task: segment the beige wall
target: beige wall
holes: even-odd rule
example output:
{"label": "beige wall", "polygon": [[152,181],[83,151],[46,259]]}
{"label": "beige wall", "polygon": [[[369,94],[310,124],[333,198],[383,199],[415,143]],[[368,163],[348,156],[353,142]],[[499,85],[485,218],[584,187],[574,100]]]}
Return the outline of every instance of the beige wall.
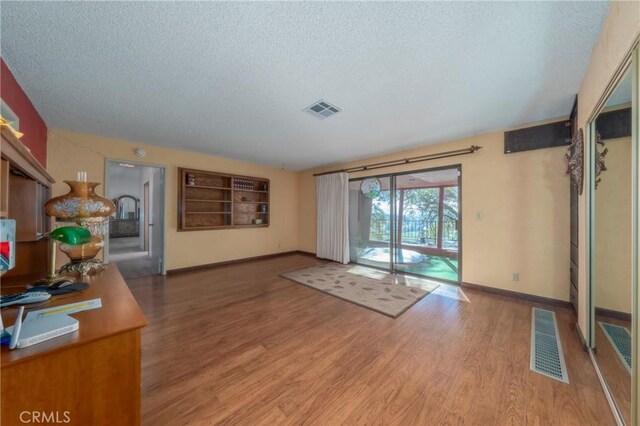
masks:
{"label": "beige wall", "polygon": [[[458,163],[462,164],[462,277],[462,281],[562,300],[569,300],[569,180],[566,174],[565,148],[554,148],[504,155],[504,132],[496,132],[459,140],[317,170],[306,171],[300,174],[299,224],[300,250],[316,252],[315,182],[313,172],[438,152],[478,145],[484,148],[474,154],[385,169],[377,172],[382,174],[400,171],[416,170]],[[518,282],[512,282],[512,272],[521,274]],[[370,172],[352,174],[351,178],[374,174]],[[476,220],[476,212],[482,212],[483,220]]]}
{"label": "beige wall", "polygon": [[595,194],[594,204],[595,212],[595,228],[594,232],[595,242],[594,282],[595,290],[595,306],[620,312],[631,313],[631,222],[632,218],[631,153],[631,137],[626,137],[604,141],[609,152],[605,157],[607,170],[602,174],[602,179]]}
{"label": "beige wall", "polygon": [[[298,184],[297,173],[199,153],[176,150],[61,130],[50,130],[48,138],[48,170],[57,181],[53,188],[53,196],[65,194],[69,188],[61,181],[75,179],[77,170],[87,170],[90,179],[104,183],[105,159],[140,161],[134,154],[134,149],[140,147],[146,149],[147,155],[141,162],[167,166],[166,187],[166,268],[173,269],[287,251],[296,250],[298,246]],[[185,167],[267,178],[271,179],[271,225],[266,228],[238,229],[206,231],[177,232],[177,167]],[[103,186],[99,186],[97,191],[102,194]]]}
{"label": "beige wall", "polygon": [[[598,103],[622,62],[633,46],[640,33],[640,2],[634,1],[614,1],[611,5],[610,11],[598,41],[592,52],[590,60],[578,93],[578,123],[580,127],[586,130],[589,118],[595,114]],[[579,301],[578,324],[584,335],[588,334],[587,322],[589,293],[587,287],[587,280],[588,256],[585,243],[588,239],[586,223],[586,211],[587,207],[586,188],[589,181],[588,167],[585,167],[585,191],[580,198],[579,207],[579,239],[580,243],[579,254]],[[585,165],[591,161],[588,150],[585,150]]]}

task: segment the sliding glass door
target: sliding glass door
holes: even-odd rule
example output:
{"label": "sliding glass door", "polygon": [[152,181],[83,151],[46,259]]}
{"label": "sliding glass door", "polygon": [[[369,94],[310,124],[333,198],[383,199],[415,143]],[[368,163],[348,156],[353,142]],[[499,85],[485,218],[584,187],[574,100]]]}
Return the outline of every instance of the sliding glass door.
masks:
{"label": "sliding glass door", "polygon": [[350,184],[350,228],[351,262],[455,282],[461,281],[459,250],[460,246],[460,166],[352,180]]}

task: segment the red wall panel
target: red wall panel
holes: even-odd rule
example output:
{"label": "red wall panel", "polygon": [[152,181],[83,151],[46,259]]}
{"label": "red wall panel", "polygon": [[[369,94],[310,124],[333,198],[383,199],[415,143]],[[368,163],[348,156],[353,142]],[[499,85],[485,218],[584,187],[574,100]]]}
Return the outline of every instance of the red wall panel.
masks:
{"label": "red wall panel", "polygon": [[12,73],[3,60],[0,57],[0,96],[3,100],[19,118],[20,124],[20,132],[25,134],[20,140],[31,152],[38,161],[46,168],[47,140],[47,126],[25,93],[15,79]]}

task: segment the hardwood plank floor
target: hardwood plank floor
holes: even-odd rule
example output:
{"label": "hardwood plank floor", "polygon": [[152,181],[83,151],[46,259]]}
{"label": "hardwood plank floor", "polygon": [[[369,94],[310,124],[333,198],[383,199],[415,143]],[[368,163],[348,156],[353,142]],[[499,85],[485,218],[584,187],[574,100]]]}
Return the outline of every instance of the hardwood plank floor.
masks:
{"label": "hardwood plank floor", "polygon": [[165,277],[157,276],[127,280],[150,323],[143,331],[142,417],[144,425],[257,424],[374,424],[409,425],[456,424],[500,425],[510,424],[597,425],[615,424],[588,355],[582,351],[575,335],[575,314],[555,307],[571,384],[557,382],[528,370],[532,303],[469,289],[443,285],[396,320],[279,277],[281,273],[317,264],[317,259],[301,255],[286,256]]}
{"label": "hardwood plank floor", "polygon": [[145,256],[143,257],[126,260],[113,261],[118,267],[122,275],[125,280],[130,280],[154,275],[158,275],[158,259]]}

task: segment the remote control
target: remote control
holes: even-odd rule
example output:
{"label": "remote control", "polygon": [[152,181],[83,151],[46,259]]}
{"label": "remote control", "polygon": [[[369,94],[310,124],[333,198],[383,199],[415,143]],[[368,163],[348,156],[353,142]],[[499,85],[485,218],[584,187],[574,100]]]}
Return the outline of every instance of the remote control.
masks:
{"label": "remote control", "polygon": [[46,292],[26,292],[24,293],[18,293],[14,294],[0,295],[0,307],[11,306],[11,305],[35,303],[47,300],[52,296]]}

